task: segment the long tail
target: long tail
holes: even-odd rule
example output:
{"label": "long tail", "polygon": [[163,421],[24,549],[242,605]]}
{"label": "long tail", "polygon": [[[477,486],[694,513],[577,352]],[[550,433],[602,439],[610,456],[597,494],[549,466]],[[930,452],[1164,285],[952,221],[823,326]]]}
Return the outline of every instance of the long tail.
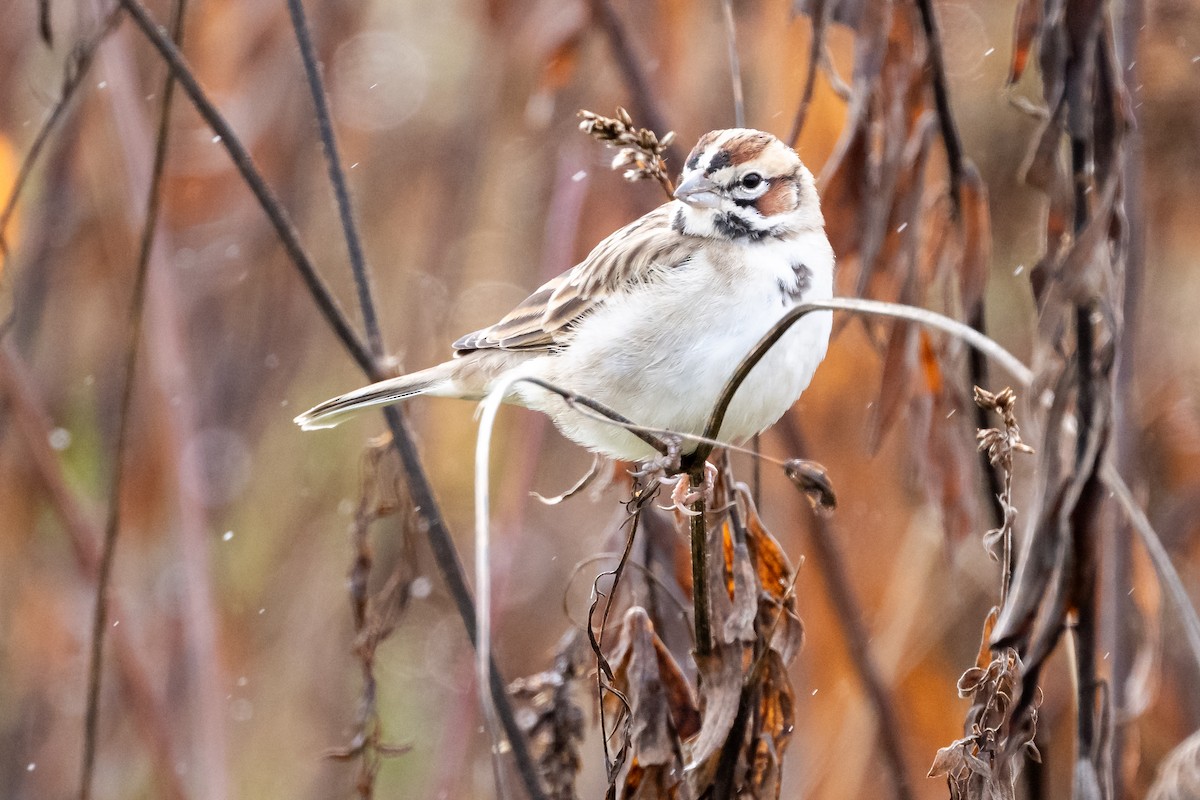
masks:
{"label": "long tail", "polygon": [[447,363],[407,375],[381,381],[325,401],[294,418],[294,422],[305,430],[315,430],[335,427],[349,417],[365,409],[394,403],[409,397],[429,393],[435,393],[440,389],[444,389],[450,377]]}

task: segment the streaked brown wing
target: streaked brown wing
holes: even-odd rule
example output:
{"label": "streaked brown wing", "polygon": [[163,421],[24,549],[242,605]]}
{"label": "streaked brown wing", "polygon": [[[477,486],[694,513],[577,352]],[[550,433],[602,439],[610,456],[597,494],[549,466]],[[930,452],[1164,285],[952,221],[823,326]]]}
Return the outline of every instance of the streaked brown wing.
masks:
{"label": "streaked brown wing", "polygon": [[481,349],[525,350],[550,349],[566,340],[574,323],[609,297],[631,286],[649,279],[658,271],[673,268],[687,262],[702,241],[695,237],[685,236],[672,229],[672,204],[665,204],[607,237],[579,264],[544,284],[496,324],[460,338],[453,346],[458,354]]}

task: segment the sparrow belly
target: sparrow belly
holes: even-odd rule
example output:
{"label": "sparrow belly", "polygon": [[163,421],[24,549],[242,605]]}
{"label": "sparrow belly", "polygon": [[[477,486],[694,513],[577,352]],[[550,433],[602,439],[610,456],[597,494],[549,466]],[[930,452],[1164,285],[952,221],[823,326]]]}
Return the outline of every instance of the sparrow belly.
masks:
{"label": "sparrow belly", "polygon": [[[690,273],[678,267],[668,276],[623,297],[612,298],[580,323],[568,347],[527,364],[529,372],[605,404],[640,425],[694,435],[701,434],[725,384],[741,360],[783,314],[802,299],[831,295],[831,269],[820,270],[801,299],[787,292],[780,282],[783,273],[758,263],[753,273],[728,275],[710,265],[698,265]],[[749,374],[732,401],[719,435],[722,441],[741,441],[774,423],[801,395],[826,351],[831,324],[830,312],[815,312],[796,322]],[[518,389],[525,403],[550,415],[563,434],[589,448],[620,459],[639,460],[656,455],[646,443],[624,430],[590,418],[535,388]],[[697,442],[683,441],[682,452],[694,451]]]}

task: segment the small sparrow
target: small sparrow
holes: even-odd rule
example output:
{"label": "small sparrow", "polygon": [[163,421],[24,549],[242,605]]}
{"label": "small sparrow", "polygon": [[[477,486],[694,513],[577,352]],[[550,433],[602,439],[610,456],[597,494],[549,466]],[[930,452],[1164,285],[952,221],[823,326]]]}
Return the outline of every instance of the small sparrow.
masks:
{"label": "small sparrow", "polygon": [[[688,158],[672,200],[605,238],[582,262],[546,283],[496,324],[458,339],[453,359],[421,371],[377,383],[324,402],[294,419],[304,430],[333,427],[348,413],[421,395],[481,400],[501,377],[512,373],[534,377],[605,404],[640,426],[699,436],[723,387],[740,361],[779,318],[798,303],[832,297],[834,256],[826,234],[813,177],[792,149],[770,134],[748,128],[713,131],[701,137]],[[733,398],[718,437],[724,442],[742,441],[776,422],[804,391],[825,354],[831,330],[831,313],[811,313],[792,326],[749,374]],[[506,401],[544,412],[564,435],[591,450],[613,458],[640,462],[656,455],[655,450],[632,433],[573,409],[560,397],[528,383],[516,383]],[[698,444],[684,438],[680,451],[689,454]]]}

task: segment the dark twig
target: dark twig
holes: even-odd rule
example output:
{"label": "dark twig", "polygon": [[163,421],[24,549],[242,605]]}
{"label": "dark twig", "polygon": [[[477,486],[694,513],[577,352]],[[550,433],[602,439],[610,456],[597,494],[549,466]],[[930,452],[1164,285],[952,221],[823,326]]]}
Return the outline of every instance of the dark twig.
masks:
{"label": "dark twig", "polygon": [[140,0],[119,0],[148,40],[158,51],[201,116],[217,136],[247,186],[255,196],[275,230],[289,258],[296,267],[322,313],[357,364],[375,381],[390,377],[376,365],[369,352],[337,303],[331,291],[320,276],[300,241],[298,232],[290,216],[262,177],[249,152],[220,111],[213,105],[181,53],[159,27]]}
{"label": "dark twig", "polygon": [[[96,752],[103,653],[108,620],[108,594],[120,524],[120,501],[124,475],[137,361],[142,333],[144,305],[151,252],[156,233],[161,201],[161,184],[166,161],[175,81],[169,70],[164,83],[145,219],[139,246],[131,304],[131,316],[124,363],[112,479],[107,516],[98,571],[92,631],[84,732],[83,761],[79,797],[84,800],[91,797]],[[171,37],[177,46],[182,42],[186,0],[176,0],[172,8]]]}
{"label": "dark twig", "polygon": [[38,0],[38,27],[40,36],[47,47],[53,47],[53,30],[51,22],[51,15],[50,0]]}
{"label": "dark twig", "polygon": [[597,401],[534,377],[524,377],[516,381],[532,384],[561,397],[572,407],[579,406],[599,414],[633,434],[662,454],[667,455],[671,449],[672,444],[649,430],[638,425],[614,410]]}
{"label": "dark twig", "polygon": [[951,111],[944,62],[943,50],[931,0],[916,0],[928,46],[931,73],[930,77],[940,129],[947,156],[950,193],[956,218],[961,218],[962,206],[961,186],[964,172],[964,159],[962,143]]}
{"label": "dark twig", "polygon": [[378,358],[385,354],[378,317],[372,298],[371,282],[354,216],[344,171],[337,146],[327,95],[323,86],[311,35],[301,0],[288,0],[288,8],[292,21],[317,119],[319,132],[330,181],[333,188],[355,283],[368,344],[373,355]]}
{"label": "dark twig", "polygon": [[[917,0],[929,52],[930,78],[941,136],[945,147],[948,169],[948,181],[954,219],[962,226],[962,182],[966,170],[963,146],[950,105],[941,39],[931,0]],[[1001,477],[995,468],[981,455],[980,465],[988,499],[987,505],[995,528],[1002,525],[1005,513],[997,498],[1003,490]],[[968,354],[968,378],[971,385],[984,387],[988,381],[986,361],[978,351],[974,350]],[[982,296],[973,308],[967,310],[971,327],[982,334],[986,332],[985,309]],[[987,411],[977,407],[974,411],[976,428],[987,428]]]}
{"label": "dark twig", "polygon": [[[260,204],[322,313],[347,351],[371,380],[380,380],[388,376],[366,347],[347,319],[300,242],[298,233],[290,217],[261,176],[248,152],[223,116],[210,101],[180,52],[161,31],[139,0],[120,0],[142,32],[164,59],[197,110],[220,139],[242,177]],[[384,414],[403,464],[411,498],[423,517],[427,528],[430,547],[473,645],[477,645],[477,630],[472,599],[463,568],[410,434],[398,408],[387,407]],[[531,797],[540,800],[545,797],[519,727],[505,693],[505,682],[493,662],[491,672],[491,685],[501,723],[509,737],[521,776]]]}
{"label": "dark twig", "polygon": [[[622,23],[608,0],[591,0],[590,4],[594,18],[605,33],[612,48],[614,57],[632,96],[632,105],[637,117],[647,123],[647,127],[655,132],[669,130],[665,117],[629,40],[629,36]],[[682,165],[682,158],[677,145],[673,143],[667,149],[667,158],[673,164]]]}
{"label": "dark twig", "polygon": [[[616,594],[635,541],[645,504],[653,498],[657,490],[653,482],[645,484],[640,480],[635,480],[633,496],[629,502],[630,511],[626,521],[630,527],[622,552],[614,569],[600,573],[593,582],[593,599],[589,608],[586,628],[589,644],[596,660],[596,674],[597,696],[600,701],[599,714],[605,763],[610,790],[614,787],[617,776],[628,754],[630,719],[628,699],[613,685],[615,678],[602,646],[607,624]],[[611,694],[625,707],[625,740],[615,756],[610,755],[604,698],[605,691]],[[599,598],[606,596],[599,588],[599,580],[609,574],[612,581],[601,618],[598,633],[593,621],[599,604]]]}
{"label": "dark twig", "polygon": [[800,101],[788,140],[792,147],[796,147],[805,122],[814,93],[816,80],[823,52],[828,19],[827,9],[829,0],[814,0],[810,16],[812,23],[812,31],[806,77]]}
{"label": "dark twig", "polygon": [[76,46],[69,57],[59,98],[42,124],[20,166],[11,190],[0,213],[0,256],[7,256],[8,247],[4,234],[16,208],[19,198],[46,143],[69,107],[72,99],[86,77],[94,60],[95,54],[100,45],[116,28],[122,17],[122,9],[118,7],[111,10],[102,22],[98,31],[91,37]]}
{"label": "dark twig", "polygon": [[[310,30],[301,0],[288,0],[288,8],[314,108],[327,171],[334,193],[371,355],[378,362],[384,351],[382,337],[371,293],[370,279],[337,146],[326,93],[323,86]],[[355,626],[360,641],[355,651],[359,657],[363,683],[360,702],[359,729],[355,744],[345,755],[359,759],[358,791],[362,798],[373,797],[375,780],[380,765],[382,729],[376,703],[377,680],[374,671],[375,640],[363,634],[367,629],[367,606],[366,587],[373,562],[367,540],[371,509],[367,508],[365,491],[356,526],[355,545],[356,556],[350,586]]]}

